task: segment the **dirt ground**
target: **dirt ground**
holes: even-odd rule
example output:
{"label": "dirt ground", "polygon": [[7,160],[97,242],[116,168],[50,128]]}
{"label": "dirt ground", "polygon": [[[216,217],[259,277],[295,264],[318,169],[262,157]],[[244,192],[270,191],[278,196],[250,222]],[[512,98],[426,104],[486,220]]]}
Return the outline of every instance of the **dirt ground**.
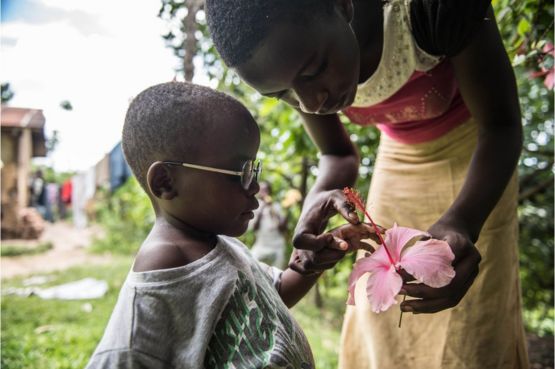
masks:
{"label": "dirt ground", "polygon": [[552,336],[548,337],[538,337],[534,335],[528,335],[529,358],[530,362],[530,369],[554,369],[554,339]]}
{"label": "dirt ground", "polygon": [[[1,279],[10,278],[16,276],[48,272],[65,269],[79,264],[107,263],[112,259],[108,256],[89,254],[86,249],[90,244],[94,236],[102,235],[102,229],[98,227],[91,227],[84,229],[76,229],[70,223],[59,222],[47,225],[45,230],[39,241],[5,240],[1,241],[6,244],[31,246],[45,242],[52,242],[53,248],[47,252],[35,255],[11,257],[4,257],[0,259],[0,273]],[[554,342],[553,337],[540,337],[533,335],[528,335],[530,369],[554,369]]]}
{"label": "dirt ground", "polygon": [[102,233],[102,229],[96,226],[83,229],[76,229],[72,224],[65,222],[59,222],[55,223],[47,223],[44,232],[39,240],[1,240],[4,245],[18,245],[31,247],[46,242],[50,242],[54,245],[52,249],[44,253],[33,255],[27,255],[12,257],[4,257],[0,259],[0,275],[1,279],[10,278],[15,276],[49,272],[68,268],[75,265],[86,263],[106,263],[111,260],[109,256],[95,255],[88,253],[86,249],[90,244],[94,236],[100,236]]}

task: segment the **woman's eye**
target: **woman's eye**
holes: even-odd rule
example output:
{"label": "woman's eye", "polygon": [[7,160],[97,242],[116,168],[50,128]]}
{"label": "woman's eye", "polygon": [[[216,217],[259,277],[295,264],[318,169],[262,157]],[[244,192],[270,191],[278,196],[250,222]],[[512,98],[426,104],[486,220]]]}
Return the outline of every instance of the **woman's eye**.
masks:
{"label": "woman's eye", "polygon": [[324,60],[318,67],[315,71],[310,72],[301,76],[304,79],[313,79],[317,77],[322,73],[324,72],[327,67],[327,60]]}

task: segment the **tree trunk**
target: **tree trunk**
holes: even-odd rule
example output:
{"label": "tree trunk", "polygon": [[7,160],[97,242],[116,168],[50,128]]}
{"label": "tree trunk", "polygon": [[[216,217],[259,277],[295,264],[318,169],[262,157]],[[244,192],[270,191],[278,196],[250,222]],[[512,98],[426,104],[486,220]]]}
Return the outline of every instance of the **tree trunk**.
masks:
{"label": "tree trunk", "polygon": [[184,48],[185,53],[183,63],[184,77],[186,81],[191,82],[194,75],[194,68],[193,59],[197,52],[195,33],[198,29],[196,21],[196,14],[201,7],[203,2],[200,0],[187,0],[186,5],[188,11],[183,21],[183,30],[185,35]]}

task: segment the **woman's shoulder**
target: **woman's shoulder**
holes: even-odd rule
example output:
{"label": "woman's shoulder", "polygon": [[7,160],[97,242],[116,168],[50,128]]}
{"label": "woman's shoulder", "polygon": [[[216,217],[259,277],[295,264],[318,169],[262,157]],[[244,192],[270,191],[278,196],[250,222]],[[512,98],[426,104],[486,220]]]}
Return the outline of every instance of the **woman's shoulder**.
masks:
{"label": "woman's shoulder", "polygon": [[453,56],[463,50],[473,37],[475,31],[486,18],[486,13],[492,0],[405,0],[408,10],[412,34],[418,46],[430,55]]}

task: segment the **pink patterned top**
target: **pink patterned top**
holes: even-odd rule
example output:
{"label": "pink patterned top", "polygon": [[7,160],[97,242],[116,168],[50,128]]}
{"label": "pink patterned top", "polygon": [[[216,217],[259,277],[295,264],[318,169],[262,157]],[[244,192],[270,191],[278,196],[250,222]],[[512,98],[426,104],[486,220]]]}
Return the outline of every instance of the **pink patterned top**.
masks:
{"label": "pink patterned top", "polygon": [[450,62],[446,59],[426,72],[420,71],[414,71],[407,82],[396,92],[384,101],[368,107],[349,107],[342,112],[350,118],[353,123],[364,125],[376,124],[379,129],[390,137],[400,142],[413,144],[429,141],[441,136],[465,121],[470,117],[470,113],[462,100]]}

